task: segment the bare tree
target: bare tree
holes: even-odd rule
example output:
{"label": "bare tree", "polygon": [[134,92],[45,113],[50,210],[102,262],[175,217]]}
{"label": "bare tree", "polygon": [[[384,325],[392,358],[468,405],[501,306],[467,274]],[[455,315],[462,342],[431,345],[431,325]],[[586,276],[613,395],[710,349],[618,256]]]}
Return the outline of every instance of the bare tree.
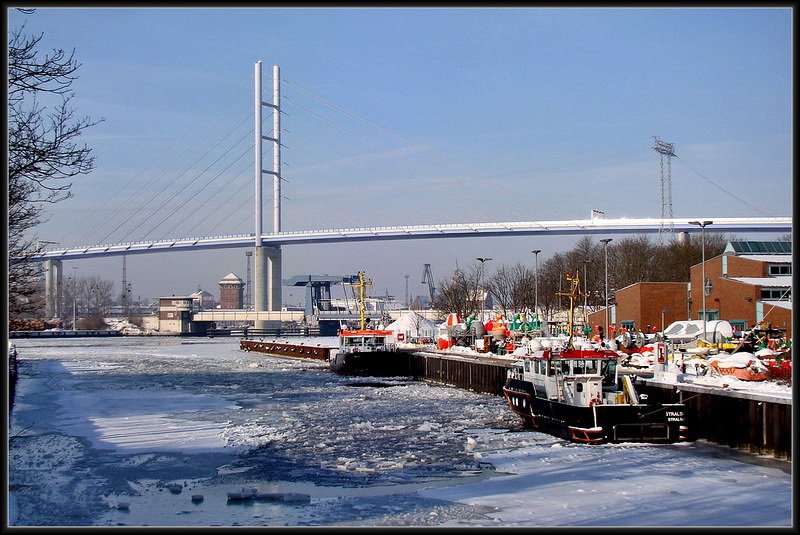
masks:
{"label": "bare tree", "polygon": [[12,31],[9,38],[8,61],[8,208],[9,294],[9,312],[12,317],[34,310],[39,274],[38,268],[28,260],[42,251],[37,237],[25,235],[39,224],[43,206],[48,203],[56,203],[70,197],[71,177],[91,172],[95,164],[88,147],[77,145],[77,139],[85,129],[96,124],[89,118],[75,119],[73,107],[69,104],[74,94],[70,91],[80,64],[74,59],[74,51],[69,54],[59,48],[43,55],[38,47],[43,36],[25,36],[24,25],[19,29]]}
{"label": "bare tree", "polygon": [[103,316],[113,297],[113,280],[102,279],[98,276],[92,276],[79,280],[79,291],[82,298],[87,305],[87,315],[92,316]]}
{"label": "bare tree", "polygon": [[450,280],[441,281],[434,297],[433,308],[439,311],[442,315],[454,312],[465,318],[479,310],[482,305],[480,298],[480,270],[474,265],[468,273],[460,268],[456,268]]}
{"label": "bare tree", "polygon": [[502,265],[489,280],[489,291],[499,304],[506,318],[527,308],[532,310],[535,300],[535,276],[534,271],[520,263],[510,267]]}

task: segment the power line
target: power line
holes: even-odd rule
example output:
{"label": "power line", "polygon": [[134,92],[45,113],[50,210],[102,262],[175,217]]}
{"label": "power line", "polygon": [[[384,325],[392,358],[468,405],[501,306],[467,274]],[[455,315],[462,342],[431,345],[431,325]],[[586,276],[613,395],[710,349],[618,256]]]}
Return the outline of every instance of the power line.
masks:
{"label": "power line", "polygon": [[731,193],[728,189],[724,188],[691,166],[682,158],[676,156],[676,158],[699,176],[727,195],[752,209],[757,213],[763,215],[770,215],[763,210],[756,207],[745,200]]}

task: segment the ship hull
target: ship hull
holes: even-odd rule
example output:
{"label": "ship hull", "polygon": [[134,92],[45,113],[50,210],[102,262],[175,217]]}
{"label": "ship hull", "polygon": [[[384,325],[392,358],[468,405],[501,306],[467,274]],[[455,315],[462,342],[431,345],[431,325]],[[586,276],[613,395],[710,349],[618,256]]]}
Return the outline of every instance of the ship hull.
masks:
{"label": "ship hull", "polygon": [[410,374],[409,357],[407,353],[394,350],[375,350],[377,351],[339,352],[330,359],[330,370],[338,374],[345,375],[368,376],[404,376]]}
{"label": "ship hull", "polygon": [[503,389],[504,396],[510,409],[522,418],[527,427],[576,442],[589,443],[623,442],[671,443],[686,440],[686,407],[682,404],[651,405],[647,404],[600,404],[592,406],[576,406],[546,399],[537,396],[530,382],[509,378]]}

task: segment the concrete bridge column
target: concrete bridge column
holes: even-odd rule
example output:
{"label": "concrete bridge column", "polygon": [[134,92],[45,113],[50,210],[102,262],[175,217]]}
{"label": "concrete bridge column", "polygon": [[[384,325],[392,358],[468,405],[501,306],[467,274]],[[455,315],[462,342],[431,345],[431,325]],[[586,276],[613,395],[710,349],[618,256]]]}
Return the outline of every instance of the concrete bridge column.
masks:
{"label": "concrete bridge column", "polygon": [[61,317],[61,311],[63,280],[63,266],[60,260],[49,259],[44,263],[45,271],[45,314],[47,319],[51,319],[57,317]]}
{"label": "concrete bridge column", "polygon": [[273,311],[280,311],[282,307],[282,250],[278,247],[267,248],[267,266],[268,288],[268,310]]}
{"label": "concrete bridge column", "polygon": [[[281,249],[277,247],[255,246],[254,259],[255,264],[253,281],[254,285],[254,311],[280,311],[282,303],[282,266]],[[256,320],[255,329],[263,329],[277,327],[281,325],[279,321]]]}

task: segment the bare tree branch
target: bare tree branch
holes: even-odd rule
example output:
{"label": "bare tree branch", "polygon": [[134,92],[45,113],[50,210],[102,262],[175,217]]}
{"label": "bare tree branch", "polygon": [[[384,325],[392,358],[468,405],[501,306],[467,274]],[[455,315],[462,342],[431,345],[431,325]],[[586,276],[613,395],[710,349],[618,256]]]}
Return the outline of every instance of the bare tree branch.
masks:
{"label": "bare tree branch", "polygon": [[[76,120],[71,103],[73,96],[71,88],[80,66],[73,53],[58,49],[43,54],[39,49],[43,34],[36,36],[25,36],[23,27],[10,33],[8,53],[8,223],[9,281],[9,314],[13,318],[25,313],[33,313],[41,308],[41,296],[37,296],[41,267],[28,260],[42,252],[36,237],[26,237],[40,223],[43,204],[60,202],[70,197],[71,178],[89,173],[94,167],[94,159],[88,146],[78,144],[77,139],[85,129],[99,123],[87,117]],[[55,102],[50,108],[44,104],[42,99]]]}

